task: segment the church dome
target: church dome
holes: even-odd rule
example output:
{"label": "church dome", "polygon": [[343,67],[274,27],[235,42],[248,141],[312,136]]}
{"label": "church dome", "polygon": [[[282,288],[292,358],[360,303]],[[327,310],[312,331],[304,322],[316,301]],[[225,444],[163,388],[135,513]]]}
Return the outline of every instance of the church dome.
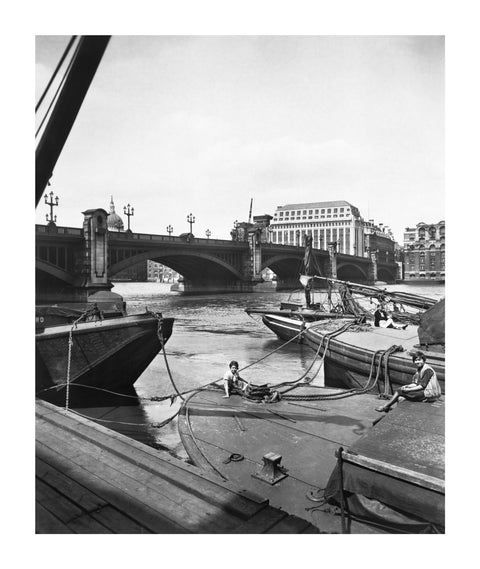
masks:
{"label": "church dome", "polygon": [[110,208],[110,212],[107,217],[107,224],[108,230],[113,231],[119,232],[124,230],[124,226],[122,218],[115,212],[115,208],[113,200],[113,196],[111,196]]}

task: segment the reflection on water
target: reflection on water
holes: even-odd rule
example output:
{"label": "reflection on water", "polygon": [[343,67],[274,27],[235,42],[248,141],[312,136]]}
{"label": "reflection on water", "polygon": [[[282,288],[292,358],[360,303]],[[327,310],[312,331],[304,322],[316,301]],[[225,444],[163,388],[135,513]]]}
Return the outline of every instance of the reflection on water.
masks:
{"label": "reflection on water", "polygon": [[[241,369],[250,366],[241,373],[244,378],[256,384],[290,381],[300,378],[308,369],[314,358],[314,352],[308,347],[292,343],[278,349],[284,343],[263,325],[259,316],[249,317],[244,308],[278,308],[281,301],[288,300],[289,292],[271,292],[199,296],[186,296],[170,292],[170,285],[161,283],[116,283],[113,291],[123,296],[130,314],[142,312],[147,308],[175,318],[173,333],[166,346],[166,354],[173,381],[180,391],[187,391],[222,378],[230,360],[235,359],[239,361]],[[172,405],[170,400],[162,402],[151,401],[150,398],[174,395],[175,391],[168,373],[163,354],[159,353],[134,386],[139,399],[139,405],[134,407],[130,405],[78,410],[85,414],[103,420],[102,424],[150,445],[168,449],[174,454],[182,458],[187,458],[180,441],[175,420],[160,428],[154,427],[176,413],[179,408],[178,398]],[[444,285],[388,285],[389,290],[405,291],[439,299],[444,297]],[[322,384],[324,375],[321,371],[315,379],[315,384]]]}

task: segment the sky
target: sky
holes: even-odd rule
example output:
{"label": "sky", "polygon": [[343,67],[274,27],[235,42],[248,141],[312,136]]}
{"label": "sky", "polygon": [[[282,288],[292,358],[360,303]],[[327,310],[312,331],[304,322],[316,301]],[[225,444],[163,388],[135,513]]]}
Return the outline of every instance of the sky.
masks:
{"label": "sky", "polygon": [[[99,207],[109,210],[110,196],[127,226],[123,209],[128,203],[135,208],[130,223],[134,232],[164,234],[171,224],[174,236],[189,230],[187,215],[194,215],[193,233],[201,238],[209,228],[212,238],[229,238],[234,221],[247,221],[252,198],[254,215],[273,214],[278,205],[343,199],[358,207],[362,216],[391,227],[396,240],[403,244],[403,230],[420,222],[434,223],[445,219],[445,83],[445,41],[442,35],[348,36],[243,35],[113,36],[108,46],[51,178],[50,191],[59,196],[59,207],[54,208],[58,225],[80,227],[84,210]],[[71,36],[37,35],[35,41],[36,101],[40,96]],[[36,210],[36,223],[44,223],[49,208],[42,200]]]}

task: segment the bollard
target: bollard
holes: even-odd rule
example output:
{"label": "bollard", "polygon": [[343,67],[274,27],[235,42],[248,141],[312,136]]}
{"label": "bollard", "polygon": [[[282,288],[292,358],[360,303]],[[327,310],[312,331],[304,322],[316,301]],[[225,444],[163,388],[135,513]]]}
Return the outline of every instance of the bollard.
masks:
{"label": "bollard", "polygon": [[263,456],[263,467],[261,471],[252,474],[253,477],[273,485],[288,476],[285,471],[284,467],[280,466],[280,462],[283,456],[270,452]]}

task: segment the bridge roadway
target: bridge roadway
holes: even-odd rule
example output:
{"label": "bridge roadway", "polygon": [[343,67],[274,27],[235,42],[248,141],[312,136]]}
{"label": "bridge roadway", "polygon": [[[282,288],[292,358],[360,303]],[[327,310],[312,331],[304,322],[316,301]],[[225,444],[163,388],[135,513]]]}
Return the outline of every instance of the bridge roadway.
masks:
{"label": "bridge roadway", "polygon": [[[277,276],[279,288],[297,288],[304,255],[303,247],[273,244],[264,242],[224,240],[124,232],[105,232],[106,236],[106,271],[109,280],[115,280],[115,275],[129,267],[150,260],[160,262],[184,276],[185,292],[243,292],[252,291],[257,283],[261,281],[260,274],[268,266]],[[85,281],[86,267],[96,248],[87,246],[84,229],[78,228],[36,225],[36,254],[37,290],[53,290],[68,287],[81,287]],[[336,253],[336,278],[366,283],[372,281],[372,260],[365,258]],[[314,249],[313,254],[322,276],[332,276],[332,260],[329,251]],[[396,264],[378,263],[376,278],[388,282],[395,282]]]}

